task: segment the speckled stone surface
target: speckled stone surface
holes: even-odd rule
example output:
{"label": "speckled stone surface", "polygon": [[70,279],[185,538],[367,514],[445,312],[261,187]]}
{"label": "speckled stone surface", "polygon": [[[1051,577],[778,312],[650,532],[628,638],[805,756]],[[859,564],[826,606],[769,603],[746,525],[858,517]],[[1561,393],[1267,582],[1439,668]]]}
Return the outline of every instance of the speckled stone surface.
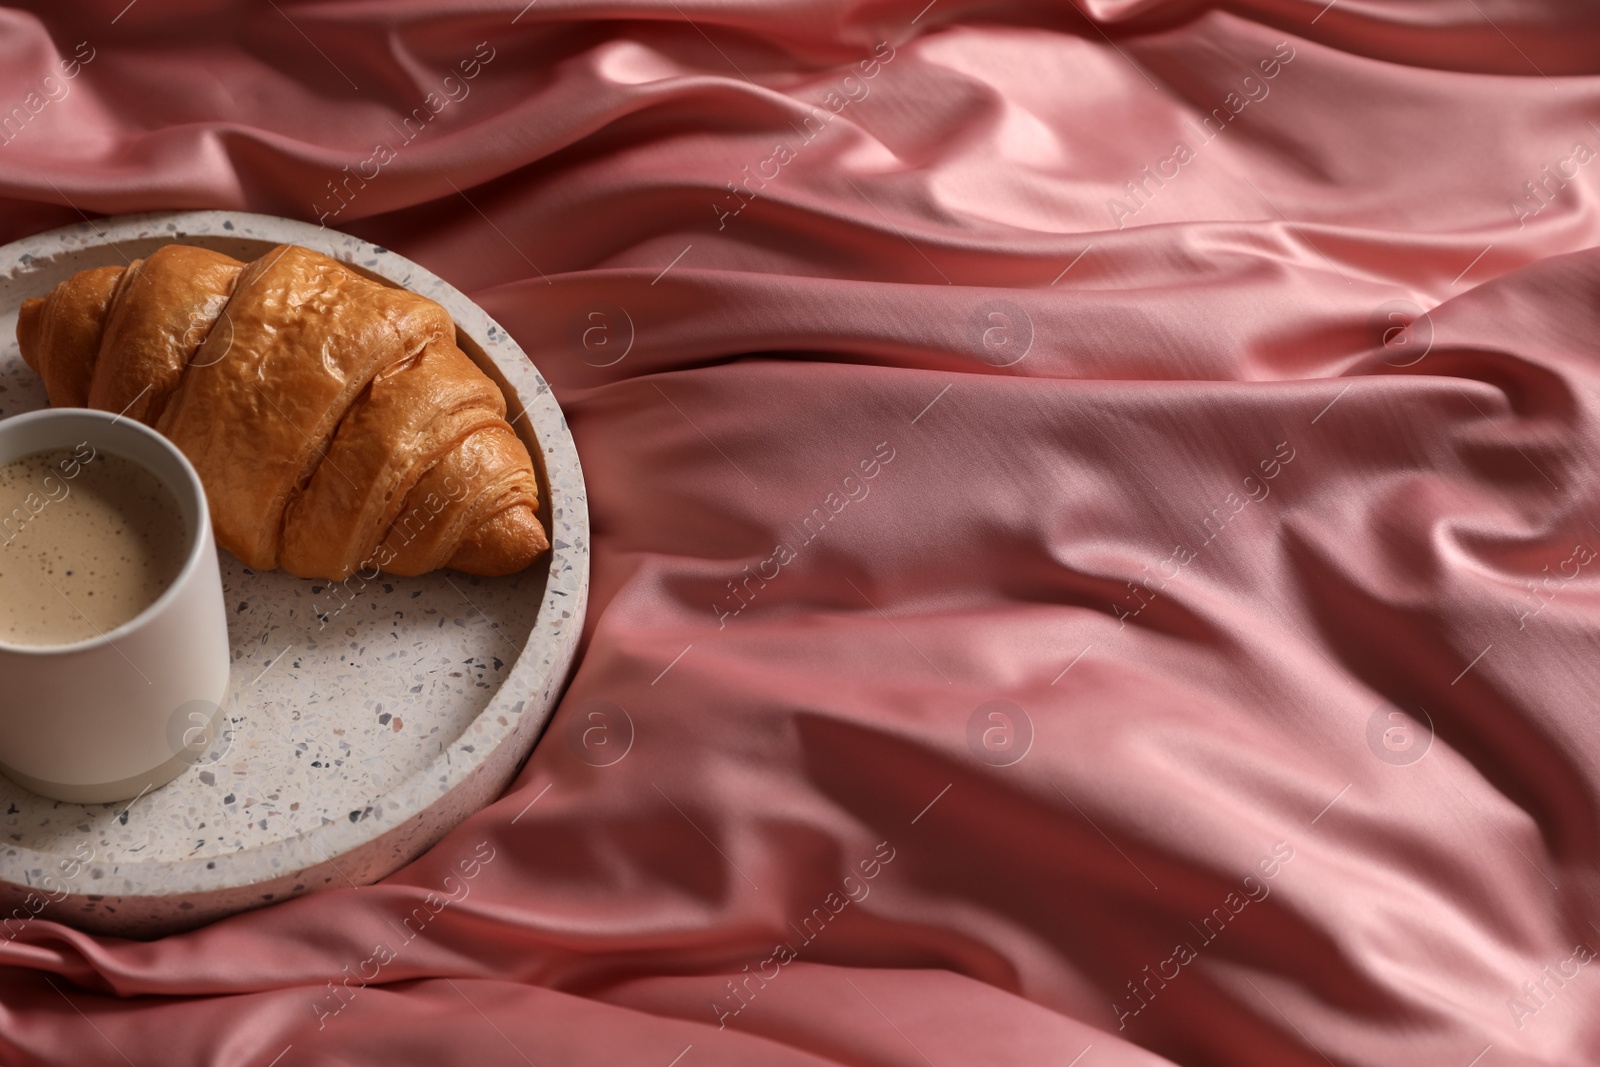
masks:
{"label": "speckled stone surface", "polygon": [[43,387],[18,354],[14,327],[20,303],[83,268],[127,262],[173,241],[203,245],[248,261],[280,242],[304,245],[440,302],[455,319],[463,348],[504,388],[515,427],[539,463],[545,522],[553,550],[520,575],[480,579],[445,570],[416,578],[351,579],[341,591],[328,582],[251,571],[226,552],[220,554],[233,658],[227,730],[193,768],[129,805],[76,805],[48,801],[0,777],[0,924],[33,914],[99,932],[147,938],[328,886],[371,882],[402,866],[502,790],[533,746],[567,679],[580,634],[588,590],[588,518],[583,476],[566,422],[544,379],[500,327],[456,289],[405,258],[336,231],[290,220],[231,212],[190,212],[100,220],[36,236],[0,249],[0,418],[47,405]]}

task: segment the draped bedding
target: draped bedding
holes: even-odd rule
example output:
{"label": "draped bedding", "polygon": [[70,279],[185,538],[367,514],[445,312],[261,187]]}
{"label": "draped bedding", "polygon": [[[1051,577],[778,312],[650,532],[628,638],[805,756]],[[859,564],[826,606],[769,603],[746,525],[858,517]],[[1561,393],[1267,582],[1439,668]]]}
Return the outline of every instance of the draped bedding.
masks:
{"label": "draped bedding", "polygon": [[416,259],[477,299],[527,350],[564,405],[585,468],[594,534],[591,602],[579,666],[546,735],[505,795],[380,885],[327,890],[150,943],[86,936],[45,913],[0,945],[0,1064],[545,1064],[1573,1065],[1599,1060],[1600,735],[1591,724],[1600,605],[1599,388],[1600,13],[1564,0],[924,1],[498,0],[239,3],[113,0],[0,11],[0,239],[106,214],[203,206],[289,215],[349,231]]}

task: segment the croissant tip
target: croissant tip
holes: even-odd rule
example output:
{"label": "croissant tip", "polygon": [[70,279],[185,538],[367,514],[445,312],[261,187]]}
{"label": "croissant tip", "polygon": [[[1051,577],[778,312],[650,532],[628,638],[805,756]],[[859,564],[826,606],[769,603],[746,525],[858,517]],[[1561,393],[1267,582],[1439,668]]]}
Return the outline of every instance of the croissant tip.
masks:
{"label": "croissant tip", "polygon": [[501,511],[482,526],[475,537],[462,543],[445,565],[451,568],[483,577],[496,577],[520,572],[551,548],[545,530],[532,509],[524,504]]}
{"label": "croissant tip", "polygon": [[41,324],[41,315],[45,300],[41,298],[31,298],[24,301],[20,306],[16,330],[16,334],[23,360],[29,368],[38,371],[37,352],[38,337]]}

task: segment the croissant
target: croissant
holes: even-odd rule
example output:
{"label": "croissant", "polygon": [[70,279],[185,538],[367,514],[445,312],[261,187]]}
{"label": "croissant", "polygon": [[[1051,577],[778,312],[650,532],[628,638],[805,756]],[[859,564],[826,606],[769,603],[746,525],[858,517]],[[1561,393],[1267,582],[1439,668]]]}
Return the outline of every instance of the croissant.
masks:
{"label": "croissant", "polygon": [[538,485],[531,455],[507,422],[503,393],[456,345],[454,323],[440,304],[369,279],[330,257],[286,244],[247,264],[204,248],[173,243],[132,264],[81,271],[21,307],[16,333],[24,360],[42,378],[52,404],[113,410],[152,426],[178,446],[195,466],[207,493],[217,542],[254,570],[281,568],[300,577],[342,580],[360,569],[414,575],[445,567],[486,576],[522,570],[550,546],[538,517]]}

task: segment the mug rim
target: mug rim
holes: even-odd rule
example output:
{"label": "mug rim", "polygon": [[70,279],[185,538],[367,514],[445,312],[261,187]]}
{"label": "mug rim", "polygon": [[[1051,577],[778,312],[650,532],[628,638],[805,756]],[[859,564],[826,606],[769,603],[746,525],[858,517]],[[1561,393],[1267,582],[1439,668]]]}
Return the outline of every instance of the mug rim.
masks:
{"label": "mug rim", "polygon": [[[161,433],[137,420],[97,409],[78,407],[48,407],[0,419],[0,437],[16,431],[19,426],[36,422],[82,420],[114,426],[124,421],[132,433],[146,437],[176,460],[183,474],[184,488],[192,494],[198,517],[182,566],[178,573],[155,600],[134,616],[113,628],[86,639],[62,644],[19,644],[0,638],[0,654],[46,657],[76,654],[114,646],[116,640],[132,633],[166,610],[200,568],[204,548],[211,543],[209,504],[199,475],[183,452]],[[137,466],[166,484],[168,479],[147,465],[112,448],[108,451]]]}

